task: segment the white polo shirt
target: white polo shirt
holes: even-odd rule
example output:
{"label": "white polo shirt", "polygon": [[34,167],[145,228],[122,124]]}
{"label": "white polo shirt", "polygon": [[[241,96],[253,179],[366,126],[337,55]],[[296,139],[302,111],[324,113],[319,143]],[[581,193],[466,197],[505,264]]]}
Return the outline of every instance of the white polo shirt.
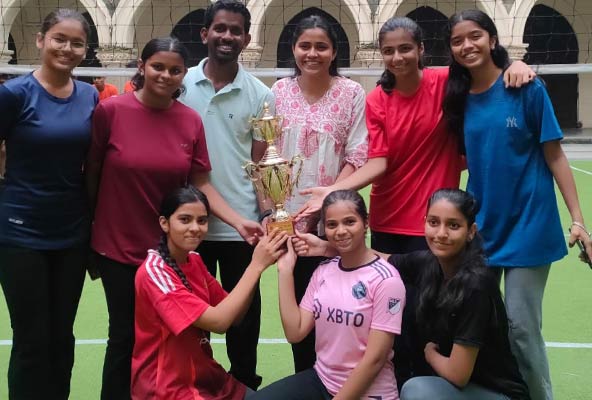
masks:
{"label": "white polo shirt", "polygon": [[[263,109],[263,103],[268,102],[272,110],[274,106],[274,99],[271,90],[259,80],[245,71],[240,64],[237,74],[233,82],[216,92],[211,81],[203,74],[207,57],[197,66],[190,68],[184,79],[185,91],[179,100],[199,113],[203,121],[211,165],[210,180],[213,185],[232,208],[244,217],[256,221],[259,215],[258,206],[253,186],[241,166],[251,159],[252,140],[264,140],[252,130],[250,122],[251,118],[259,116]],[[219,241],[238,241],[243,240],[235,229],[213,216],[209,219],[209,231],[206,240]]]}

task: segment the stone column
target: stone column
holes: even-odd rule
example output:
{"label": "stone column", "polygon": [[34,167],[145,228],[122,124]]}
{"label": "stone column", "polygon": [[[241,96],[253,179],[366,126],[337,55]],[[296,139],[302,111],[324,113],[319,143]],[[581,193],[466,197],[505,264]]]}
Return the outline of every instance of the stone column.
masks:
{"label": "stone column", "polygon": [[370,68],[382,68],[383,62],[382,55],[380,54],[380,50],[372,45],[373,46],[369,46],[359,47],[355,56],[354,60],[360,63],[360,66]]}
{"label": "stone column", "polygon": [[[376,69],[377,68],[383,68],[383,60],[379,49],[372,44],[372,45],[363,46],[359,47],[354,59],[355,63],[360,67]],[[378,77],[372,76],[365,76],[363,77],[359,77],[358,81],[364,88],[367,93],[375,87]]]}
{"label": "stone column", "polygon": [[0,65],[5,66],[12,60],[12,56],[14,52],[6,48],[2,50],[0,50]]}
{"label": "stone column", "polygon": [[262,56],[263,48],[259,45],[255,43],[250,43],[240,54],[239,60],[244,67],[249,68],[254,68],[258,66],[261,60]]}
{"label": "stone column", "polygon": [[519,44],[511,44],[507,46],[506,46],[509,56],[512,61],[515,61],[522,60],[524,56],[525,56],[527,52],[528,44],[526,43],[521,43]]}
{"label": "stone column", "polygon": [[[131,48],[116,46],[101,46],[96,51],[96,55],[98,59],[105,68],[125,68],[126,64],[129,62],[137,59],[137,51],[135,48]],[[119,76],[117,77],[110,77],[106,80],[112,84],[116,85],[121,93],[125,83],[130,77]]]}

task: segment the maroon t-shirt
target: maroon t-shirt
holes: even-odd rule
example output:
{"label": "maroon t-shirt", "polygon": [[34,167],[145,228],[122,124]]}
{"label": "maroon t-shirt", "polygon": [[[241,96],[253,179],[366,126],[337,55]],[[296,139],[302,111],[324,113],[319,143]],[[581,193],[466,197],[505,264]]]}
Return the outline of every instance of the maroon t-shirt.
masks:
{"label": "maroon t-shirt", "polygon": [[147,250],[157,246],[161,231],[158,221],[161,202],[164,196],[173,190],[189,182],[193,173],[210,171],[210,166],[202,121],[195,111],[176,101],[166,110],[149,108],[138,101],[133,92],[106,100],[99,104],[94,112],[92,140],[88,161],[103,164],[92,231],[91,246],[99,254],[125,264],[140,265],[145,258]]}

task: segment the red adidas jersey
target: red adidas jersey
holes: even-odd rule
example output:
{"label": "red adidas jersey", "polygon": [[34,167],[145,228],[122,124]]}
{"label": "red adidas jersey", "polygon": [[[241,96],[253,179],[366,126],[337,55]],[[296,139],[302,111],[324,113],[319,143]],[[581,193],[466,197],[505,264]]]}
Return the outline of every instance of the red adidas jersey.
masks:
{"label": "red adidas jersey", "polygon": [[208,272],[200,256],[196,253],[190,253],[188,263],[180,265],[192,289],[192,293],[187,289],[173,269],[167,265],[157,252],[150,250],[146,259],[137,272],[135,279],[136,294],[135,307],[135,342],[132,360],[132,398],[139,400],[198,400],[243,400],[245,393],[245,386],[236,380],[219,364],[214,360],[212,350],[204,331],[192,325],[208,307],[217,305],[227,295],[218,282]]}

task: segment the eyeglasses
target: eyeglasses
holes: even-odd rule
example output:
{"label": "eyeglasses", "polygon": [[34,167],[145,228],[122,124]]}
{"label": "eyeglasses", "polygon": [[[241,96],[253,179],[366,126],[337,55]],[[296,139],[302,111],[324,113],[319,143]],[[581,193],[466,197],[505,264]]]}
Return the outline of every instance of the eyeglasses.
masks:
{"label": "eyeglasses", "polygon": [[78,54],[85,54],[87,50],[87,46],[85,42],[81,41],[74,41],[65,39],[58,37],[50,37],[49,42],[51,46],[54,50],[62,50],[66,49],[68,43],[72,52]]}

